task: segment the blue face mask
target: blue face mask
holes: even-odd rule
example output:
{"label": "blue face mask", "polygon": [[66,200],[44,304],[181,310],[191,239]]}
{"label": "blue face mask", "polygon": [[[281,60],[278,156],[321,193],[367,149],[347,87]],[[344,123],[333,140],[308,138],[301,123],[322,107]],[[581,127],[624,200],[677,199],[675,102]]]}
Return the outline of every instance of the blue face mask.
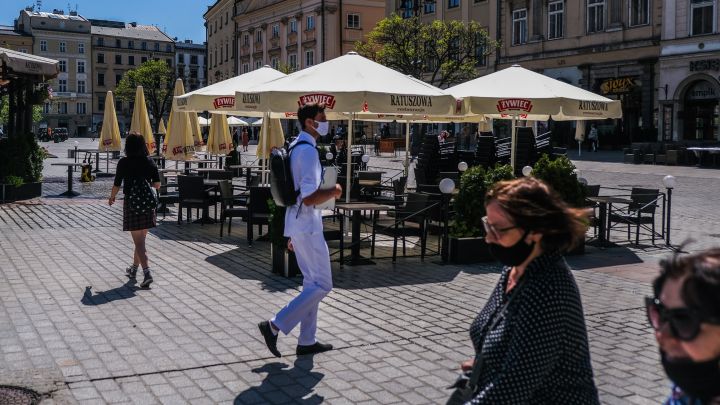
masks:
{"label": "blue face mask", "polygon": [[316,129],[316,130],[320,136],[324,136],[328,134],[329,130],[329,122],[325,121],[324,122],[318,121],[316,121],[317,125],[318,125]]}

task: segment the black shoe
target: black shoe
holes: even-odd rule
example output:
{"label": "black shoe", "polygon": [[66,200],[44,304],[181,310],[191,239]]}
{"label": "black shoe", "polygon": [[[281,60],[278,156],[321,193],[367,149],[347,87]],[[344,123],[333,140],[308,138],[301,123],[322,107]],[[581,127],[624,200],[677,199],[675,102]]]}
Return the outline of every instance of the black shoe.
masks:
{"label": "black shoe", "polygon": [[144,277],[142,282],[140,285],[141,288],[148,288],[153,281],[153,279],[149,271],[148,272],[144,272]]}
{"label": "black shoe", "polygon": [[126,276],[130,279],[135,279],[136,277],[137,272],[138,268],[136,267],[130,266],[126,268]]}
{"label": "black shoe", "polygon": [[281,353],[277,350],[277,343],[278,335],[273,334],[271,325],[269,321],[263,321],[258,324],[259,329],[264,338],[266,344],[271,353],[276,357],[281,357]]}
{"label": "black shoe", "polygon": [[324,352],[332,350],[333,346],[330,344],[323,344],[319,342],[314,343],[316,344],[310,345],[298,345],[296,351],[296,355],[302,355],[315,354]]}

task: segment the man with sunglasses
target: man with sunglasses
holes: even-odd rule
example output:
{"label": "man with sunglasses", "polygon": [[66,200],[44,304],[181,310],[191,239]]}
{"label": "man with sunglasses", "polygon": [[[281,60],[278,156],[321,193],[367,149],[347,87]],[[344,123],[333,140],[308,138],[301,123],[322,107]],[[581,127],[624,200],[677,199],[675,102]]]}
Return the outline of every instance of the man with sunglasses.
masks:
{"label": "man with sunglasses", "polygon": [[672,394],[665,404],[670,405],[697,405],[720,404],[720,247],[694,254],[683,256],[677,255],[661,262],[661,274],[654,282],[654,297],[646,297],[646,307],[648,319],[655,332],[655,336],[659,345],[663,368],[671,381],[675,384]]}

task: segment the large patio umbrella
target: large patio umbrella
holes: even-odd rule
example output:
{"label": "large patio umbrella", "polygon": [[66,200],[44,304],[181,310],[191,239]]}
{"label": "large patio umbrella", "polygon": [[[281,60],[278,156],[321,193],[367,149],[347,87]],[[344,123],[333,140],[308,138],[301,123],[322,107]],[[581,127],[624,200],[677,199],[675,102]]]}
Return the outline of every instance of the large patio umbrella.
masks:
{"label": "large patio umbrella", "polygon": [[121,151],[121,140],[118,122],[115,109],[114,97],[112,91],[107,91],[106,99],[104,109],[103,123],[99,139],[98,150],[105,152],[116,151]]}
{"label": "large patio umbrella", "polygon": [[138,86],[136,90],[136,94],[130,130],[131,134],[141,134],[145,140],[149,154],[153,154],[156,149],[156,143],[150,122],[142,86]]}
{"label": "large patio umbrella", "polygon": [[620,118],[622,114],[620,101],[615,101],[580,88],[523,68],[517,64],[512,67],[448,88],[447,92],[459,99],[463,99],[465,110],[468,114],[481,115],[492,118],[512,119],[512,141],[511,164],[515,167],[515,128],[517,120],[547,120],[550,116],[555,120],[588,120],[612,118]]}
{"label": "large patio umbrella", "polygon": [[[299,105],[314,102],[325,103],[327,119],[347,119],[349,123],[348,127],[353,129],[353,120],[357,118],[356,114],[368,113],[377,114],[401,114],[407,117],[408,121],[429,116],[453,115],[456,105],[454,97],[438,88],[379,64],[361,56],[354,51],[345,55],[299,71],[264,84],[260,84],[248,91],[237,91],[235,99],[235,110],[263,112],[265,122],[272,116],[288,118],[295,116]],[[349,202],[350,176],[347,176],[346,197]],[[352,133],[348,138],[348,150],[352,149]],[[348,153],[348,174],[351,166],[351,153]],[[268,126],[263,126],[265,132]]]}
{"label": "large patio umbrella", "polygon": [[[266,130],[261,131],[261,138],[258,143],[259,146],[256,151],[256,156],[260,158],[268,158],[273,148],[282,147],[285,142],[284,132],[281,124],[280,119],[274,118],[266,121],[269,126]],[[262,138],[267,135],[267,140]]]}
{"label": "large patio umbrella", "polygon": [[[190,125],[191,133],[194,143],[195,149],[200,150],[205,146],[204,141],[202,135],[201,128],[199,124],[199,118],[196,112],[188,112],[189,123]],[[182,90],[184,94],[184,86]]]}
{"label": "large patio umbrella", "polygon": [[200,126],[202,127],[206,127],[210,125],[210,119],[207,119],[203,117],[198,117],[198,121]]}
{"label": "large patio umbrella", "polygon": [[164,123],[164,119],[162,118],[159,119],[157,134],[163,134],[163,135],[167,133],[167,131],[166,127]]}
{"label": "large patio umbrella", "polygon": [[226,120],[225,114],[213,114],[214,118],[211,120],[210,131],[207,144],[207,152],[214,154],[226,154],[230,152],[233,147],[231,135]]}
{"label": "large patio umbrella", "polygon": [[[180,161],[192,160],[195,149],[195,144],[192,133],[190,118],[187,113],[178,111],[173,107],[171,110],[168,123],[168,131],[164,142],[163,151],[167,159],[171,160]],[[174,95],[180,95],[183,93],[183,87],[182,80],[178,79],[175,84]]]}
{"label": "large patio umbrella", "polygon": [[227,118],[227,125],[232,126],[248,126],[251,125],[247,122],[239,118],[232,116],[231,116]]}

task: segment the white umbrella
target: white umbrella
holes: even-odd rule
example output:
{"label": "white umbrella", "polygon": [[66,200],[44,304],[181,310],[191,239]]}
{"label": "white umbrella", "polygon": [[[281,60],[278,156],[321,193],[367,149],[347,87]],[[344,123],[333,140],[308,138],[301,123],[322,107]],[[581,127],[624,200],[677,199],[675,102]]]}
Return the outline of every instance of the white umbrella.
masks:
{"label": "white umbrella", "polygon": [[[193,139],[190,118],[186,112],[179,112],[174,107],[171,111],[167,127],[167,134],[164,141],[163,152],[168,160],[183,161],[192,160],[195,149],[195,143]],[[175,84],[174,93],[176,96],[184,93],[184,87],[181,79],[177,79]]]}
{"label": "white umbrella", "polygon": [[511,165],[515,165],[515,127],[517,119],[532,120],[547,120],[550,116],[555,120],[586,120],[612,118],[620,118],[622,114],[620,101],[615,101],[561,81],[534,72],[517,65],[452,87],[446,90],[459,99],[463,99],[465,110],[468,114],[483,115],[492,118],[512,119],[512,144]]}
{"label": "white umbrella", "polygon": [[207,144],[207,151],[212,154],[228,154],[232,149],[233,145],[228,125],[226,125],[225,114],[214,114],[216,118],[212,120],[210,127],[210,131]]}
{"label": "white umbrella", "polygon": [[251,125],[247,122],[239,118],[232,116],[231,116],[227,118],[227,124],[230,126],[248,126]]}
{"label": "white umbrella", "polygon": [[211,120],[203,117],[198,117],[198,122],[200,126],[206,127],[210,125]]}

